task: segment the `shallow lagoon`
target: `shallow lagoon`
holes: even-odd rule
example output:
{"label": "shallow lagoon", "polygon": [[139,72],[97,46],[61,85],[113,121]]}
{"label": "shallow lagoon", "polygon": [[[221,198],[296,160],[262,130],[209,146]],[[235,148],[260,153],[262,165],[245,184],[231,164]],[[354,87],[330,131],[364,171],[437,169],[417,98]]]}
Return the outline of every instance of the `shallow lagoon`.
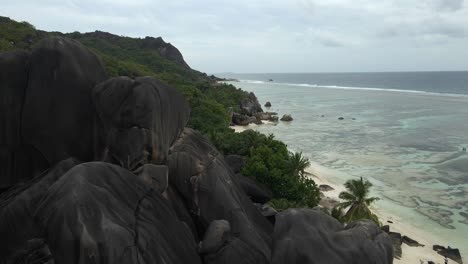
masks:
{"label": "shallow lagoon", "polygon": [[[374,195],[383,198],[377,204],[377,209],[382,210],[434,237],[436,243],[460,248],[464,259],[468,259],[468,154],[461,149],[468,146],[468,96],[441,95],[398,91],[340,89],[270,83],[241,82],[233,84],[247,91],[254,91],[261,103],[268,101],[272,102],[272,108],[263,110],[273,111],[281,114],[292,114],[294,121],[290,123],[281,122],[276,125],[258,126],[254,128],[263,133],[272,133],[279,139],[285,142],[292,150],[301,151],[313,161],[315,165],[321,166],[334,173],[328,173],[331,182],[342,184],[349,178],[362,176],[374,182]],[[341,116],[345,120],[337,120]]]}

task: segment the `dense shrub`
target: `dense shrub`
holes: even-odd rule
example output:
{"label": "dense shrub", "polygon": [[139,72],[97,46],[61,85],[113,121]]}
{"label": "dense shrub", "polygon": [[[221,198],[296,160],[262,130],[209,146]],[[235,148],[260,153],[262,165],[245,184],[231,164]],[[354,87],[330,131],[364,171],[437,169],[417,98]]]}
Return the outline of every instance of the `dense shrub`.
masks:
{"label": "dense shrub", "polygon": [[293,167],[292,164],[298,164],[296,159],[306,161],[300,153],[289,153],[287,147],[283,142],[274,139],[273,135],[267,136],[255,131],[248,130],[241,133],[235,133],[232,131],[225,131],[211,134],[212,140],[220,151],[226,154],[235,154],[247,157],[247,161],[242,173],[246,176],[256,180],[270,189],[276,199],[285,199],[289,201],[291,206],[304,206],[313,207],[318,204],[320,197],[319,191],[314,181],[308,178],[303,173],[299,173],[302,168]]}

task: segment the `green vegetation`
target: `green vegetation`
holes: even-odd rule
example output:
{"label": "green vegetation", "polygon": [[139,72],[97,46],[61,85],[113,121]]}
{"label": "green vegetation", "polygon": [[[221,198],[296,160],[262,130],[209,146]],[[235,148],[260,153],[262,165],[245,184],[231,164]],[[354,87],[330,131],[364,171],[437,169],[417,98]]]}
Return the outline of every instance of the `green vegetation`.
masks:
{"label": "green vegetation", "polygon": [[[365,219],[369,219],[375,221],[378,225],[379,223],[378,219],[376,215],[372,213],[368,206],[379,199],[375,197],[368,197],[370,189],[372,185],[368,180],[364,181],[362,177],[358,180],[348,180],[345,184],[345,186],[348,191],[341,192],[339,195],[340,199],[345,200],[332,210],[332,216],[333,216],[343,222],[349,222],[354,220]],[[347,212],[343,214],[343,210],[348,208]]]}
{"label": "green vegetation", "polygon": [[217,83],[215,77],[191,69],[179,58],[169,56],[160,50],[167,51],[168,45],[159,38],[147,38],[143,39],[118,36],[103,32],[83,33],[76,32],[65,34],[57,32],[48,32],[36,30],[33,26],[25,22],[18,22],[0,16],[0,52],[16,49],[30,50],[40,40],[49,36],[63,36],[75,39],[95,52],[102,60],[109,77],[118,76],[128,76],[133,78],[140,76],[153,76],[178,89],[187,99],[191,107],[191,116],[188,126],[200,131],[209,137],[221,152],[227,154],[237,154],[247,157],[247,164],[243,171],[244,175],[253,178],[271,189],[275,198],[272,202],[279,210],[290,207],[307,206],[312,207],[317,205],[319,200],[319,191],[314,182],[306,177],[305,169],[310,163],[299,153],[289,153],[285,144],[276,140],[271,136],[266,136],[257,132],[249,131],[241,133],[235,133],[228,128],[230,121],[228,114],[229,107],[239,112],[239,102],[249,94],[231,85]]}
{"label": "green vegetation", "polygon": [[242,172],[245,176],[249,177],[268,187],[272,192],[275,199],[271,204],[278,209],[282,209],[292,207],[313,207],[318,204],[320,197],[319,191],[314,181],[306,177],[305,168],[311,163],[299,153],[290,153],[284,143],[274,139],[273,135],[267,136],[255,131],[248,130],[241,133],[228,132],[216,133],[212,133],[210,137],[219,150],[225,154],[235,154],[247,157],[246,164]]}

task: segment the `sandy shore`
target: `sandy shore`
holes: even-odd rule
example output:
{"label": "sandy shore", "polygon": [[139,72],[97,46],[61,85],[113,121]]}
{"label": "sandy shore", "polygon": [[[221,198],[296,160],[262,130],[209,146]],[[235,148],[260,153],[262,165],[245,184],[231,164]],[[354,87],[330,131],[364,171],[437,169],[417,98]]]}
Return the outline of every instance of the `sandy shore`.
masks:
{"label": "sandy shore", "polygon": [[[378,207],[378,200],[375,205],[371,206],[372,211],[378,216],[383,225],[390,225],[390,231],[400,233],[409,237],[417,241],[421,244],[426,245],[423,247],[411,247],[403,243],[401,247],[402,249],[402,255],[401,259],[394,259],[394,264],[420,264],[421,262],[426,264],[429,261],[433,261],[436,263],[444,264],[444,258],[440,255],[433,251],[432,246],[441,243],[436,241],[436,239],[431,237],[415,227],[401,220],[398,216],[390,215]],[[324,192],[325,196],[335,200],[339,200],[339,193],[345,190],[344,186],[330,180],[331,177],[326,177],[330,172],[321,166],[312,164],[307,170],[317,185],[325,184],[331,186],[334,190]],[[232,129],[239,133],[249,129],[253,129],[259,125],[253,124],[246,126],[231,126]],[[457,263],[449,259],[447,263]],[[389,223],[386,221],[391,221],[394,223]],[[272,122],[264,122],[268,124]]]}
{"label": "sandy shore", "polygon": [[[436,263],[444,264],[444,258],[440,255],[433,251],[432,246],[439,243],[408,223],[403,222],[400,218],[388,214],[378,208],[378,200],[375,205],[371,207],[372,211],[378,216],[383,225],[390,225],[390,231],[400,233],[409,237],[417,241],[421,244],[426,245],[423,247],[411,247],[403,243],[401,247],[402,249],[402,259],[394,259],[394,263],[399,264],[413,264],[411,263],[420,264],[422,260],[426,264],[430,259]],[[331,186],[335,190],[324,192],[324,196],[337,200],[340,192],[345,190],[344,186],[335,184],[326,178],[326,172],[317,166],[310,166],[307,171],[311,174],[312,179],[316,182],[317,185],[325,184]],[[448,263],[456,263],[456,262],[449,260]],[[392,221],[394,223],[387,223],[388,220]]]}
{"label": "sandy shore", "polygon": [[[240,126],[236,125],[234,126],[230,126],[230,128],[235,130],[235,132],[239,133],[249,129],[253,129],[257,126],[260,126],[258,125],[253,123],[246,126]],[[266,121],[261,121],[264,123],[261,125],[274,125],[275,123],[276,122]]]}

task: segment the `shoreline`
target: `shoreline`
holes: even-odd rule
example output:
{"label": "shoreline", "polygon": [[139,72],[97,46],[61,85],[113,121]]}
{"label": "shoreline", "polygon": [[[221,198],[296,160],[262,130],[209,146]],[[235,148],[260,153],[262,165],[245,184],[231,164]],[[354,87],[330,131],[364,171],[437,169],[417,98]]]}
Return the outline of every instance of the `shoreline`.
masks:
{"label": "shoreline", "polygon": [[[373,205],[371,206],[371,210],[376,214],[383,225],[390,225],[390,232],[397,232],[407,236],[415,240],[424,245],[424,247],[411,247],[404,243],[401,244],[402,254],[400,259],[395,258],[393,263],[397,264],[422,263],[428,263],[428,261],[434,261],[434,263],[444,264],[444,257],[440,255],[432,249],[432,245],[440,245],[440,242],[434,242],[437,240],[425,232],[403,221],[400,217],[390,214],[378,206],[378,201]],[[317,185],[328,185],[335,190],[326,191],[322,192],[324,196],[334,200],[340,201],[338,197],[340,192],[345,191],[345,187],[342,185],[332,181],[327,176],[327,170],[320,165],[313,163],[306,170]],[[229,126],[237,133],[252,129],[260,125],[252,124],[245,126]],[[447,263],[457,263],[450,259],[449,258]],[[392,221],[394,223],[387,223],[388,220]]]}

